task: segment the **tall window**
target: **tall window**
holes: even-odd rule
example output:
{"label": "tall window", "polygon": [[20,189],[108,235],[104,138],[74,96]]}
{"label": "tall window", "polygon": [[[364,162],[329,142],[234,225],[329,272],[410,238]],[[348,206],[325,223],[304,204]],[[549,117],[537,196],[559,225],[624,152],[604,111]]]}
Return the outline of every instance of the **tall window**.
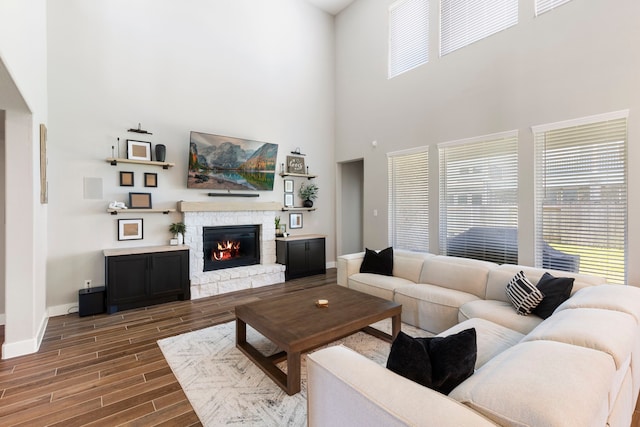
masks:
{"label": "tall window", "polygon": [[535,15],[538,16],[541,14],[553,9],[572,0],[535,0]]}
{"label": "tall window", "polygon": [[[623,111],[565,122],[533,127],[536,144],[536,264],[540,266],[603,276],[613,283],[624,283],[626,278],[627,208],[627,111]],[[544,255],[550,251],[559,251],[565,255],[551,265]]]}
{"label": "tall window", "polygon": [[517,131],[512,131],[464,140],[439,144],[440,170],[440,245],[442,254],[485,260],[500,263],[518,263],[517,227],[518,162]]}
{"label": "tall window", "polygon": [[394,77],[418,66],[428,62],[429,5],[428,0],[401,0],[392,4],[389,9],[389,79]]}
{"label": "tall window", "polygon": [[427,252],[429,248],[428,217],[428,147],[388,154],[388,178],[389,210],[388,214],[389,222],[389,244],[395,248]]}
{"label": "tall window", "polygon": [[440,0],[440,57],[517,24],[518,20],[518,0]]}

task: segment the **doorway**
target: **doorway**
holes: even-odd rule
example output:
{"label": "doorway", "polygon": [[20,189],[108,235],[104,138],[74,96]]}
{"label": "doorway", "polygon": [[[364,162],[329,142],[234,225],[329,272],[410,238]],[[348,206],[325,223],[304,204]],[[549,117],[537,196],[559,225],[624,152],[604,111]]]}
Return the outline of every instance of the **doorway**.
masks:
{"label": "doorway", "polygon": [[364,159],[338,163],[339,191],[338,229],[337,244],[337,255],[349,254],[364,251],[363,215],[364,195]]}

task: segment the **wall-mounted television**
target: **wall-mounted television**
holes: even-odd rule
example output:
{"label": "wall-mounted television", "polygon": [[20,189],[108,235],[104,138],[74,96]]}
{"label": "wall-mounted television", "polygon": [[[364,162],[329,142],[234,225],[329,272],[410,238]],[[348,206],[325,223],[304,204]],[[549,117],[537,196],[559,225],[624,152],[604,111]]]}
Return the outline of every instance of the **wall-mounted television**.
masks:
{"label": "wall-mounted television", "polygon": [[227,190],[272,191],[274,182],[277,159],[278,144],[274,144],[226,136],[191,131],[190,136],[188,177],[187,188]]}

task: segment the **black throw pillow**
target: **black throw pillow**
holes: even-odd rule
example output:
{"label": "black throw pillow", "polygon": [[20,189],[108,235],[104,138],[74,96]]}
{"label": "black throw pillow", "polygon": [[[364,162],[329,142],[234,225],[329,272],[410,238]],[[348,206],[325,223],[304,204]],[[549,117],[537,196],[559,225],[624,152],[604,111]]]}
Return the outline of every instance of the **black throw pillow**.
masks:
{"label": "black throw pillow", "polygon": [[560,305],[570,297],[574,282],[574,278],[562,277],[555,277],[548,273],[544,273],[536,286],[544,295],[544,297],[540,304],[531,311],[533,313],[544,319],[550,317],[558,306]]}
{"label": "black throw pillow", "polygon": [[476,331],[474,327],[446,337],[420,338],[412,338],[401,331],[393,342],[387,363],[387,368],[411,380],[444,394],[448,394],[461,383],[473,374],[477,355]]}
{"label": "black throw pillow", "polygon": [[432,369],[429,356],[426,346],[425,338],[414,338],[402,332],[400,332],[392,344],[387,363],[387,368],[400,375],[431,389],[432,385],[431,377]]}
{"label": "black throw pillow", "polygon": [[360,268],[360,273],[372,273],[390,276],[392,276],[393,268],[393,248],[389,247],[378,252],[368,249],[366,249],[364,258]]}
{"label": "black throw pillow", "polygon": [[456,387],[474,373],[477,354],[477,348],[476,331],[474,327],[446,337],[435,337],[430,339],[428,351],[432,368],[432,380],[433,388],[444,394],[448,394]]}

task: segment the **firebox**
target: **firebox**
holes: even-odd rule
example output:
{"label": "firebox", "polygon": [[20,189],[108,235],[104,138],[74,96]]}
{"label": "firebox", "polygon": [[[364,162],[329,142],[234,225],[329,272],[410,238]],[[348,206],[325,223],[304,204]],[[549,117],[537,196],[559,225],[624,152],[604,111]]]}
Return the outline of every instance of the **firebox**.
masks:
{"label": "firebox", "polygon": [[209,271],[235,267],[251,265],[260,263],[260,225],[243,225],[239,226],[203,227],[203,239],[204,271]]}

